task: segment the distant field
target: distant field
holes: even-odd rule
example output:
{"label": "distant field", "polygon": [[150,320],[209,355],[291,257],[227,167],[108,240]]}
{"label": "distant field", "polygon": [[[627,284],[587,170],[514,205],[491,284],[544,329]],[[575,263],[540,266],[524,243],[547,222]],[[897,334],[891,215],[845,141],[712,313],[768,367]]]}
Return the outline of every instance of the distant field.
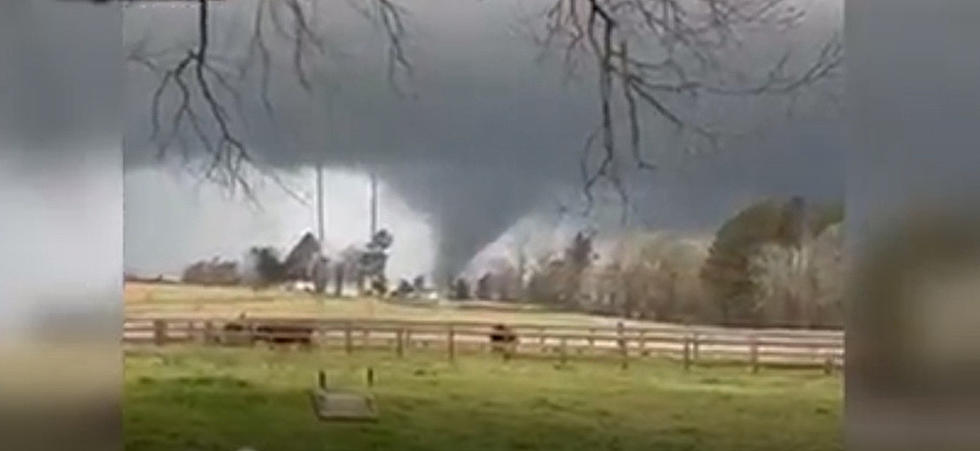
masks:
{"label": "distant field", "polygon": [[[656,360],[637,362],[624,372],[607,362],[573,362],[561,369],[544,360],[518,360],[505,363],[498,358],[473,356],[449,365],[441,353],[413,353],[400,360],[389,353],[364,352],[349,356],[329,351],[294,352],[253,349],[182,347],[154,348],[138,347],[127,349],[125,378],[124,429],[127,450],[163,451],[180,450],[235,450],[246,445],[260,451],[361,450],[582,450],[828,451],[843,449],[840,434],[842,387],[841,378],[789,370],[749,374],[742,368],[693,369],[688,374],[675,364]],[[314,386],[316,369],[326,370],[331,387],[364,390],[363,376],[366,366],[374,367],[377,381],[373,390],[380,404],[381,418],[377,424],[324,424],[314,418],[306,391]]]}
{"label": "distant field", "polygon": [[247,288],[135,283],[126,283],[124,292],[126,314],[131,317],[144,316],[234,316],[242,312],[255,316],[339,318],[365,318],[415,320],[497,321],[510,323],[563,324],[614,324],[615,319],[572,312],[550,311],[534,305],[486,302],[476,303],[463,303],[443,302],[437,305],[416,305],[372,299],[349,299],[317,298],[307,293],[278,290],[256,291]]}

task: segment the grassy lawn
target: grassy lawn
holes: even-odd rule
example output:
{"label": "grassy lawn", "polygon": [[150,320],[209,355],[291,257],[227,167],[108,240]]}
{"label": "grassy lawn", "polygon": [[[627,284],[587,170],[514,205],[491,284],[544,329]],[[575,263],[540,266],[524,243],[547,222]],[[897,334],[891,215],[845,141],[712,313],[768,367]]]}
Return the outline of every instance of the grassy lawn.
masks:
{"label": "grassy lawn", "polygon": [[[839,431],[842,403],[842,383],[839,377],[829,377],[812,370],[770,370],[754,375],[743,368],[694,368],[687,373],[675,363],[653,360],[637,362],[624,372],[613,362],[572,361],[567,367],[557,368],[552,360],[520,360],[505,362],[486,354],[461,356],[452,366],[441,352],[416,352],[399,359],[387,352],[363,352],[348,356],[330,351],[278,351],[263,349],[171,347],[128,349],[126,359],[124,418],[126,450],[235,450],[246,445],[260,451],[369,450],[587,450],[823,451],[843,449]],[[326,370],[330,386],[364,390],[364,371],[369,365],[375,369],[374,391],[382,416],[377,424],[331,424],[319,422],[312,413],[307,391],[314,386],[316,369]]]}

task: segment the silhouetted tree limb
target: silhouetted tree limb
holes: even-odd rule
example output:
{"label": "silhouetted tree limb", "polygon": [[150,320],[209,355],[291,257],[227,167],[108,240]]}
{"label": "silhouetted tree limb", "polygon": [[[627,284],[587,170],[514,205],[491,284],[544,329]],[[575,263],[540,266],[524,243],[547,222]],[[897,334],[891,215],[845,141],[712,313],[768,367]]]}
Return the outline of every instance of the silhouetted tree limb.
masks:
{"label": "silhouetted tree limb", "polygon": [[[258,70],[259,86],[257,97],[271,120],[275,121],[275,109],[269,93],[276,56],[272,50],[280,41],[289,42],[291,72],[300,88],[307,92],[313,91],[313,65],[331,52],[332,48],[315,25],[311,14],[313,1],[301,0],[257,0],[251,22],[250,37],[244,57],[236,58],[211,52],[211,8],[209,0],[194,0],[197,12],[196,44],[188,49],[172,48],[150,53],[143,40],[129,50],[128,60],[157,75],[159,81],[150,101],[151,139],[157,147],[157,156],[162,159],[177,148],[187,162],[198,155],[191,150],[204,150],[207,163],[196,171],[203,179],[244,195],[254,202],[253,176],[270,179],[300,202],[306,201],[290,189],[272,172],[256,161],[254,153],[243,136],[248,120],[244,113],[245,100],[242,89],[252,71]],[[401,17],[403,10],[391,0],[365,0],[358,10],[381,27],[389,40],[389,79],[395,84],[399,71],[410,72],[411,68],[404,47],[405,26]],[[176,104],[172,109],[166,107],[168,102]]]}
{"label": "silhouetted tree limb", "polygon": [[[805,57],[806,67],[790,71],[790,52],[783,53],[763,76],[754,76],[732,68],[726,57],[744,45],[743,33],[765,30],[779,32],[795,27],[804,19],[805,11],[794,6],[790,0],[555,0],[542,12],[536,40],[546,50],[558,53],[569,73],[579,70],[581,57],[593,60],[599,96],[599,125],[587,137],[581,164],[584,193],[589,210],[594,200],[592,190],[599,181],[607,182],[619,195],[625,205],[629,199],[619,162],[630,161],[637,170],[650,171],[657,167],[644,150],[642,113],[647,112],[669,124],[685,138],[692,140],[691,149],[717,149],[724,139],[738,133],[712,127],[678,105],[685,101],[695,101],[704,96],[747,96],[796,95],[801,91],[837,74],[842,64],[843,47],[838,36],[831,36],[815,55]],[[622,146],[617,142],[619,114],[625,119],[628,146]],[[623,221],[629,209],[623,208]],[[596,164],[595,152],[601,153]]]}

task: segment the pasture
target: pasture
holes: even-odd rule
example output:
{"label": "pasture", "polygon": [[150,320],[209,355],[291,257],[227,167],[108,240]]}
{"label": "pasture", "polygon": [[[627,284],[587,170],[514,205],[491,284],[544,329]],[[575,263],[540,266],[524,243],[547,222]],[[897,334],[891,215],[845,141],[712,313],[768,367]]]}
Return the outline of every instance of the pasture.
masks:
{"label": "pasture", "polygon": [[[190,450],[233,451],[247,446],[259,451],[360,450],[596,450],[825,451],[841,449],[842,379],[836,371],[831,377],[813,369],[765,369],[754,375],[746,365],[695,365],[687,371],[675,361],[657,357],[632,359],[627,370],[621,370],[615,361],[574,358],[565,363],[528,352],[509,361],[485,352],[470,352],[450,363],[441,344],[413,349],[400,357],[385,346],[360,348],[348,355],[334,337],[330,346],[304,350],[270,349],[264,346],[237,348],[180,343],[163,346],[125,344],[124,426],[126,449],[151,451]],[[599,327],[614,325],[617,319],[524,306],[489,303],[463,305],[407,305],[367,299],[316,299],[308,294],[279,291],[256,292],[246,289],[127,283],[125,293],[127,318],[232,318],[246,311],[250,316],[415,321],[478,321]],[[364,378],[368,367],[373,368],[375,384],[369,391],[376,397],[381,416],[377,423],[324,423],[315,418],[308,393],[316,383],[317,370],[325,370],[329,387],[368,391]]]}
{"label": "pasture", "polygon": [[[248,445],[259,451],[362,450],[596,450],[826,451],[842,449],[840,434],[842,387],[841,379],[803,370],[766,371],[755,375],[740,367],[693,368],[688,373],[674,363],[653,359],[639,361],[624,371],[603,362],[573,361],[563,367],[550,360],[520,358],[506,362],[487,356],[471,356],[450,365],[441,353],[417,352],[400,359],[383,352],[298,351],[190,346],[149,347],[127,347],[125,363],[124,422],[126,449],[151,451],[192,450],[235,450]],[[316,384],[316,370],[325,370],[330,387],[367,391],[363,377],[368,366],[374,369],[375,382],[370,391],[376,396],[381,414],[378,423],[322,423],[314,417],[307,392]]]}
{"label": "pasture", "polygon": [[208,287],[174,284],[127,283],[124,290],[125,310],[128,317],[152,316],[157,317],[175,316],[232,317],[246,311],[250,316],[319,318],[326,319],[365,318],[398,320],[457,321],[492,321],[510,323],[526,322],[552,324],[603,325],[615,324],[616,320],[575,312],[552,311],[535,305],[489,302],[473,302],[459,303],[449,302],[413,304],[362,298],[347,298],[315,297],[308,293],[274,289],[258,291],[240,287]]}

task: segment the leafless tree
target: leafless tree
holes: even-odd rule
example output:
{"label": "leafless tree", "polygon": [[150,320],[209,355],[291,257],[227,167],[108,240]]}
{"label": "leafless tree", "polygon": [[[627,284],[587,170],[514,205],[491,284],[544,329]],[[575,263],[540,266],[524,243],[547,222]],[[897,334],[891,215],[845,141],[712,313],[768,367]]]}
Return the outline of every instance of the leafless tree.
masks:
{"label": "leafless tree", "polygon": [[[665,321],[677,321],[682,318],[709,321],[695,304],[696,300],[697,271],[706,253],[701,248],[668,233],[639,233],[622,236],[612,251],[611,262],[602,269],[604,288],[615,294],[619,305],[607,306],[615,313],[627,316],[637,316]],[[701,317],[685,318],[692,313],[701,313]]]}
{"label": "leafless tree", "polygon": [[[746,35],[768,30],[775,33],[770,38],[801,23],[806,13],[791,0],[554,0],[542,15],[535,37],[546,50],[559,53],[569,73],[575,73],[583,66],[594,70],[599,96],[599,123],[587,135],[581,161],[584,192],[590,209],[593,202],[593,189],[598,182],[608,182],[623,202],[623,221],[630,210],[622,163],[629,162],[640,171],[653,171],[657,166],[645,149],[649,140],[643,140],[648,115],[674,127],[693,151],[716,149],[727,136],[738,132],[717,127],[684,110],[682,103],[709,97],[797,95],[803,90],[838,74],[843,59],[843,45],[835,33],[813,54],[794,60],[791,48],[774,60],[769,70],[759,74],[749,73],[732,64],[732,54],[746,46]],[[617,140],[622,137],[617,124],[625,122],[627,144],[623,146]]]}
{"label": "leafless tree", "polygon": [[840,325],[842,310],[843,265],[841,259],[842,244],[839,224],[829,228],[819,236],[807,241],[799,247],[789,247],[773,243],[762,247],[752,259],[753,278],[759,289],[756,295],[757,309],[764,313],[763,319],[771,323],[804,327]]}

